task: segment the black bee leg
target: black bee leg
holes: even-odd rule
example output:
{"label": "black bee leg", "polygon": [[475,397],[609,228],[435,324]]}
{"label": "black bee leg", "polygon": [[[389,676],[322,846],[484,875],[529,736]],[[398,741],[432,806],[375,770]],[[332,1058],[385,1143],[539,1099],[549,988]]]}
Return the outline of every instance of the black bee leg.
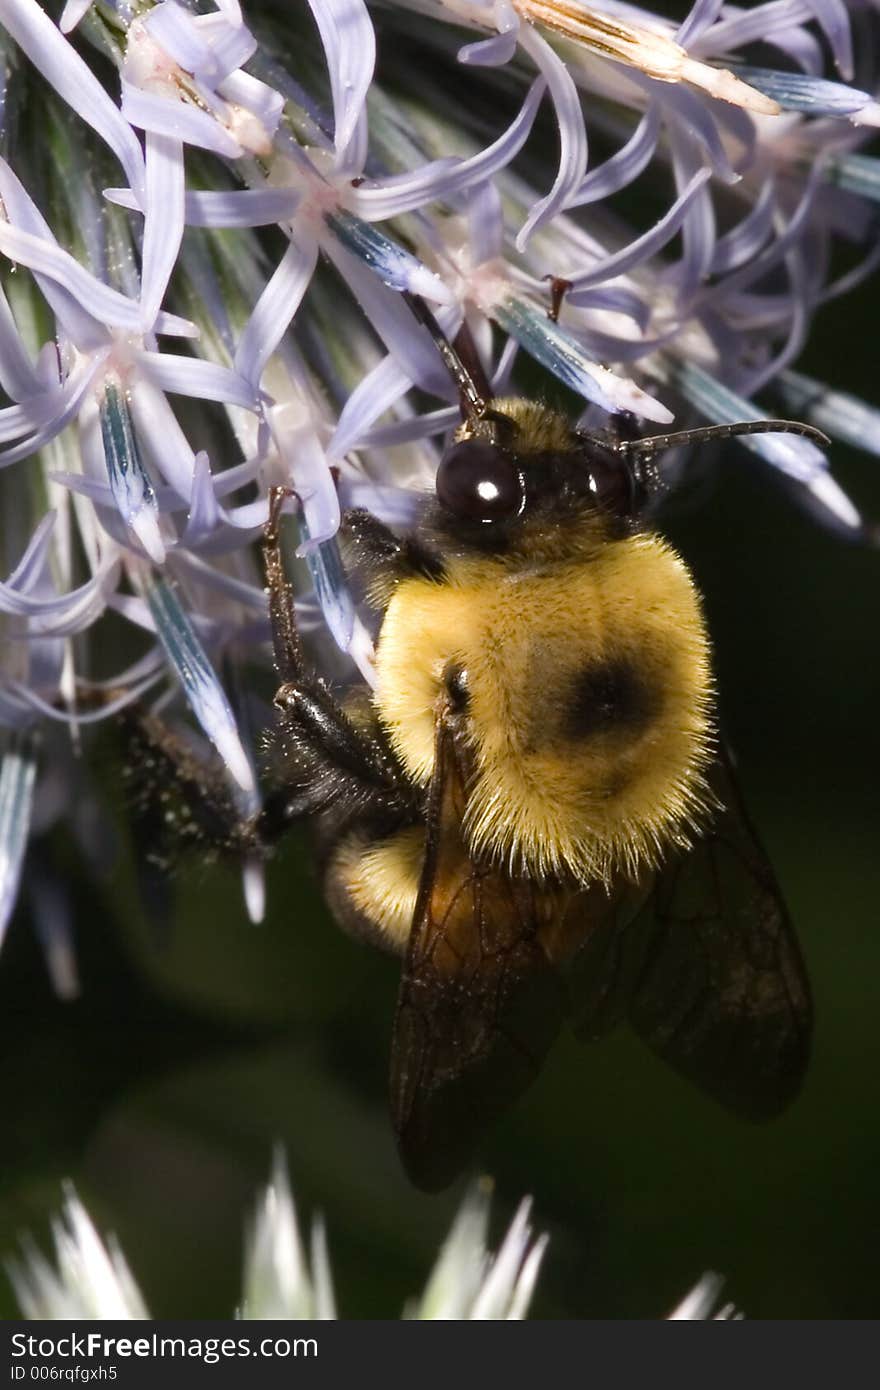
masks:
{"label": "black bee leg", "polygon": [[492,400],[493,392],[481,358],[469,326],[465,318],[453,342],[453,347],[463,365],[473,381],[481,397],[488,402]]}
{"label": "black bee leg", "polygon": [[278,719],[277,745],[288,770],[285,784],[271,792],[260,820],[260,834],[269,839],[276,838],[294,820],[343,801],[368,806],[384,813],[411,807],[412,789],[380,727],[372,719],[356,725],[322,680],[307,666],[297,627],[292,586],[286,576],[280,546],[279,525],[283,504],[291,492],[278,486],[270,491],[269,516],[262,541],[276,666],[281,682],[274,698]]}
{"label": "black bee leg", "polygon": [[370,512],[363,509],[349,509],[343,516],[340,534],[347,564],[366,579],[393,585],[405,577],[419,575],[433,579],[442,578],[443,568],[441,558],[426,546],[408,537],[400,537]]}
{"label": "black bee leg", "polygon": [[281,736],[304,753],[318,755],[340,776],[355,778],[366,787],[378,790],[395,790],[406,785],[395,757],[373,726],[369,730],[357,727],[321,680],[315,677],[296,683],[286,683],[279,688],[273,701],[280,715]]}
{"label": "black bee leg", "polygon": [[279,525],[284,502],[295,495],[291,488],[276,486],[270,489],[268,519],[263,531],[262,550],[266,580],[276,669],[282,681],[294,683],[303,675],[303,653],[296,621],[293,591],[285,572],[281,550]]}
{"label": "black bee leg", "polygon": [[166,869],[186,849],[198,849],[202,854],[228,853],[241,854],[260,853],[262,845],[257,824],[242,815],[218,758],[202,759],[183,738],[151,712],[137,706],[117,716],[125,741],[123,778],[149,861]]}

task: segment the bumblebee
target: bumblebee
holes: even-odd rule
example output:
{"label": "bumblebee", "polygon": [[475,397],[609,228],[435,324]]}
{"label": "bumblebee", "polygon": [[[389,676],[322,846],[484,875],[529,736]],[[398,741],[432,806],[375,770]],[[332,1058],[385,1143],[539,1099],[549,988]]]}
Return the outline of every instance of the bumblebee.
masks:
{"label": "bumblebee", "polygon": [[596,1039],[624,1019],[661,1057],[731,1110],[759,1120],[782,1111],[801,1083],[808,1056],[812,1009],[805,970],[773,873],[746,818],[715,726],[711,651],[699,594],[683,559],[642,520],[657,483],[657,453],[688,440],[772,430],[819,433],[793,422],[762,421],[638,439],[590,436],[546,406],[519,399],[492,399],[479,371],[447,341],[424,303],[412,298],[409,305],[432,336],[458,388],[463,418],[410,534],[398,536],[364,510],[345,514],[342,534],[347,562],[380,612],[375,689],[339,701],[304,658],[278,538],[286,490],[274,490],[263,546],[279,688],[275,700],[283,774],[256,824],[239,832],[239,844],[267,844],[303,815],[314,820],[326,902],[342,927],[401,956],[403,969],[392,1040],[391,1109],[403,1165],[418,1187],[441,1189],[466,1166],[482,1134],[533,1080],[566,1018],[583,1039]]}

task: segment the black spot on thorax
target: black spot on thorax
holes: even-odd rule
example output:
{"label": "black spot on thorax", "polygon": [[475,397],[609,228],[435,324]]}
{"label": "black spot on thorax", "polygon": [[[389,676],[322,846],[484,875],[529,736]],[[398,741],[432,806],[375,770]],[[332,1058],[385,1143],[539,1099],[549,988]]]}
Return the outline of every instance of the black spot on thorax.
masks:
{"label": "black spot on thorax", "polygon": [[572,739],[586,739],[605,734],[636,734],[645,729],[657,716],[661,703],[661,694],[653,683],[645,678],[631,661],[622,659],[589,664],[576,677],[570,692],[566,722],[566,733]]}

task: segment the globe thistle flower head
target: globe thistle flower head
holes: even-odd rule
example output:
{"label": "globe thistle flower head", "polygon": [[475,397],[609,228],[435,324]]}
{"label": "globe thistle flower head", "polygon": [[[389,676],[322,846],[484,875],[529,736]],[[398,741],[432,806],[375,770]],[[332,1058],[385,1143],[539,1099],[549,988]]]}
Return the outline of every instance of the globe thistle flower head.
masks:
{"label": "globe thistle flower head", "polygon": [[[491,1183],[482,1179],[465,1198],[420,1297],[409,1302],[401,1316],[421,1320],[524,1320],[528,1315],[547,1245],[547,1236],[536,1237],[529,1223],[530,1201],[522,1201],[496,1253],[489,1251],[488,1230]],[[62,1217],[51,1225],[56,1263],[52,1264],[28,1237],[20,1258],[6,1264],[21,1312],[28,1319],[150,1319],[148,1308],[114,1237],[103,1239],[71,1186],[67,1187]],[[313,1225],[307,1257],[283,1156],[278,1154],[246,1239],[242,1301],[236,1316],[244,1320],[333,1320],[338,1317],[324,1226],[319,1220]],[[722,1280],[708,1273],[669,1315],[672,1320],[726,1319],[739,1316],[730,1304],[718,1307]]]}
{"label": "globe thistle flower head", "polygon": [[[59,18],[36,0],[5,0],[0,9],[3,135],[0,175],[0,484],[3,489],[0,691],[0,925],[9,920],[32,836],[63,814],[49,768],[67,768],[86,804],[89,727],[135,702],[186,703],[244,816],[257,814],[255,705],[240,693],[261,667],[270,686],[267,612],[255,546],[274,484],[296,494],[304,628],[327,633],[354,675],[372,680],[371,635],[347,583],[335,538],[343,508],[362,505],[405,527],[416,493],[431,486],[441,438],[459,418],[453,383],[400,291],[429,302],[448,336],[466,329],[496,394],[508,391],[525,356],[581,399],[590,419],[627,411],[651,428],[760,418],[786,408],[873,452],[880,450],[877,409],[793,370],[818,307],[860,284],[876,267],[877,162],[863,148],[876,126],[876,11],[858,0],[770,1],[742,11],[700,0],[677,22],[616,0],[311,0],[307,7],[69,0]],[[863,522],[813,440],[760,433],[742,441],[841,531],[858,537]],[[70,961],[62,886],[38,908],[54,961]],[[248,865],[245,885],[251,915],[260,915],[259,865]],[[835,252],[844,242],[858,259],[838,275]]]}

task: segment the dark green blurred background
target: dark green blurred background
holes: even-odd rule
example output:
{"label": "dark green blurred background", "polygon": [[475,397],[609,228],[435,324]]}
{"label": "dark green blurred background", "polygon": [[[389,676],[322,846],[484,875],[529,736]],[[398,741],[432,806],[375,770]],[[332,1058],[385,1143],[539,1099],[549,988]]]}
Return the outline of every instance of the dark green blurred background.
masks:
{"label": "dark green blurred background", "polygon": [[[726,724],[740,760],[743,787],[786,893],[810,968],[818,1008],[815,1056],[803,1095],[781,1121],[753,1128],[729,1118],[624,1034],[586,1051],[567,1038],[556,1048],[539,1082],[485,1146],[481,1166],[496,1178],[498,1230],[524,1192],[534,1194],[536,1223],[552,1237],[534,1313],[550,1318],[661,1316],[707,1268],[725,1273],[728,1293],[752,1317],[867,1318],[880,1312],[876,1243],[880,1224],[880,970],[878,812],[880,673],[878,555],[822,531],[743,449],[723,455],[698,504],[670,508],[667,528],[697,570],[713,627]],[[385,1112],[387,1058],[397,964],[339,935],[315,892],[305,839],[292,839],[270,871],[269,916],[261,928],[248,925],[233,872],[197,866],[177,879],[178,921],[170,939],[159,939],[137,908],[130,857],[123,856],[113,882],[98,890],[81,876],[68,845],[57,843],[75,886],[83,998],[67,1005],[53,998],[25,913],[15,918],[0,964],[2,1167],[0,1249],[11,1253],[25,1228],[43,1238],[69,1175],[102,1228],[116,1230],[155,1316],[226,1316],[239,1294],[243,1223],[268,1172],[273,1142],[285,1144],[301,1213],[325,1213],[342,1312],[351,1317],[393,1316],[421,1286],[461,1191],[430,1199],[411,1190],[399,1169]],[[825,311],[801,367],[877,402],[877,289]],[[837,447],[834,467],[868,516],[880,518],[877,462]],[[15,1311],[4,1285],[1,1310]]]}

